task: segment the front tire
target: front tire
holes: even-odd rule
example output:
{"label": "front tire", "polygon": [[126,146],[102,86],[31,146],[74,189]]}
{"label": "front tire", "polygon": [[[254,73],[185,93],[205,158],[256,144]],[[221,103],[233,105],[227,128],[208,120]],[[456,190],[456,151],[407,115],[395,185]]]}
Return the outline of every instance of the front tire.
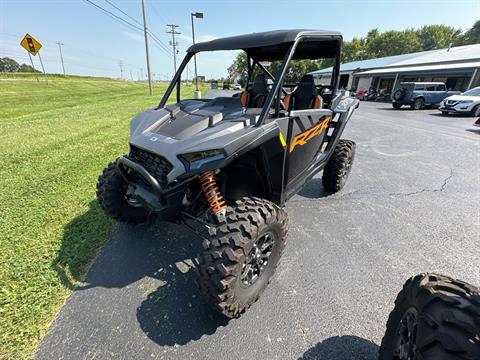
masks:
{"label": "front tire", "polygon": [[106,214],[117,221],[132,224],[146,223],[150,214],[150,212],[132,200],[128,199],[127,194],[128,185],[122,176],[116,164],[110,163],[98,178],[96,195],[99,202]]}
{"label": "front tire", "polygon": [[480,105],[476,105],[473,109],[472,111],[472,115],[475,117],[480,117]]}
{"label": "front tire", "polygon": [[197,259],[197,284],[201,293],[206,297],[208,302],[224,315],[231,318],[241,316],[259,297],[268,284],[277,266],[285,245],[288,229],[288,218],[285,211],[267,200],[251,197],[245,197],[228,207],[225,216],[220,218],[220,223],[217,227],[210,229],[210,239],[204,241],[204,249]]}
{"label": "front tire", "polygon": [[413,277],[406,282],[402,291],[398,294],[393,311],[389,315],[386,332],[383,338],[379,352],[379,360],[441,360],[480,359],[480,289],[461,281],[433,273],[425,273]]}
{"label": "front tire", "polygon": [[393,108],[395,109],[399,109],[403,106],[401,104],[397,103],[392,103]]}
{"label": "front tire", "polygon": [[340,139],[335,148],[332,156],[328,161],[324,169],[322,177],[322,182],[325,189],[329,192],[338,192],[344,187],[354,161],[356,146],[355,141]]}

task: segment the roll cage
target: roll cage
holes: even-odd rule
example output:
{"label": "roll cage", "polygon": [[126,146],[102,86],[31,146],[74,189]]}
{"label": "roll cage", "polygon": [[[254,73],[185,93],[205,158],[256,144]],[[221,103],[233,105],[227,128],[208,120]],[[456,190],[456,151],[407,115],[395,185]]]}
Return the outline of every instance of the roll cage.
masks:
{"label": "roll cage", "polygon": [[[282,94],[288,94],[284,88],[284,79],[289,65],[292,60],[297,60],[327,58],[333,58],[334,62],[330,85],[333,94],[337,92],[340,63],[340,53],[342,38],[341,34],[336,32],[305,30],[288,30],[284,31],[274,31],[219,39],[193,45],[187,50],[187,54],[180,65],[157,108],[163,108],[176,87],[176,100],[180,103],[181,75],[191,59],[199,52],[229,50],[242,50],[246,52],[247,58],[247,86],[251,81],[256,68],[272,80],[273,84],[264,103],[258,120],[254,126],[261,126],[270,114],[270,110],[273,106],[275,113],[275,118],[279,116],[280,108],[284,107],[282,103]],[[277,75],[272,74],[266,67],[261,64],[262,61],[283,60]]]}

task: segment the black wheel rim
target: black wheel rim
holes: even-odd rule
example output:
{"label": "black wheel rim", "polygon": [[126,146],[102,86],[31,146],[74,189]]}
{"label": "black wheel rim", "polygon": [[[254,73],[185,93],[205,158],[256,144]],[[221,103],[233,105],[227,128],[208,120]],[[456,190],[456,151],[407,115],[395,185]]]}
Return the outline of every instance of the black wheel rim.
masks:
{"label": "black wheel rim", "polygon": [[416,345],[418,322],[417,320],[418,318],[416,309],[411,308],[406,311],[401,320],[399,325],[395,350],[394,355],[394,359],[405,360],[413,360],[415,357]]}
{"label": "black wheel rim", "polygon": [[241,277],[240,275],[241,282],[244,287],[248,287],[256,283],[264,272],[268,265],[271,254],[272,254],[275,242],[275,234],[268,232],[260,236],[247,256],[242,268]]}

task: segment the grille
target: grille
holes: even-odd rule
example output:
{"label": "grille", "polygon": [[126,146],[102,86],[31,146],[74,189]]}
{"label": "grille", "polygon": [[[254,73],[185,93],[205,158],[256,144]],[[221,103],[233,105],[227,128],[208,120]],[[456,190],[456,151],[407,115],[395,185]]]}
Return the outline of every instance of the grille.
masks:
{"label": "grille", "polygon": [[[166,187],[167,183],[167,174],[171,171],[173,167],[167,160],[160,156],[155,155],[151,153],[132,146],[129,153],[128,158],[133,161],[143,166],[159,183],[161,187]],[[131,174],[133,181],[142,185],[149,187],[148,182],[139,174],[133,171]]]}

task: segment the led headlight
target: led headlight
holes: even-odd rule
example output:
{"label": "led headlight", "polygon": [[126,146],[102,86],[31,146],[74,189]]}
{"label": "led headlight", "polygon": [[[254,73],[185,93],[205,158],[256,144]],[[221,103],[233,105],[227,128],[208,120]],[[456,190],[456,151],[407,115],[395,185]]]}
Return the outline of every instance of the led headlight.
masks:
{"label": "led headlight", "polygon": [[179,156],[190,164],[190,170],[201,168],[200,167],[207,163],[225,158],[225,155],[223,151],[219,149],[212,150],[208,150],[196,152],[188,153]]}

